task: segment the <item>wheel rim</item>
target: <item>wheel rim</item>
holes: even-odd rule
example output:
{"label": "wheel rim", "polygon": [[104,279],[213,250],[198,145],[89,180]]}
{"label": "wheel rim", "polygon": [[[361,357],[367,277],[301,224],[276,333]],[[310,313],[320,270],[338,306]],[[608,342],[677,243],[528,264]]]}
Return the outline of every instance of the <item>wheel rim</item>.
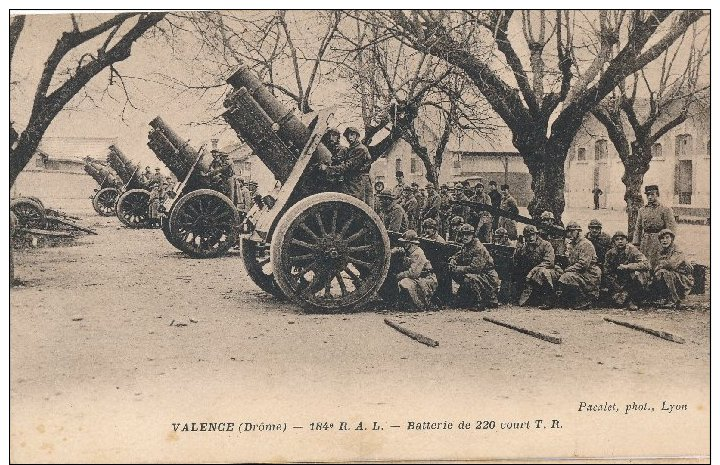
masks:
{"label": "wheel rim", "polygon": [[105,216],[111,216],[115,212],[117,200],[119,195],[117,190],[110,188],[106,188],[108,189],[103,189],[98,193],[96,203],[96,209],[100,215]]}
{"label": "wheel rim", "polygon": [[263,243],[259,243],[246,239],[242,239],[241,244],[241,248],[244,265],[248,275],[251,279],[260,289],[277,297],[285,297],[277,286],[274,280],[270,255],[269,244]]}
{"label": "wheel rim", "polygon": [[236,212],[217,192],[210,194],[188,195],[179,202],[174,209],[170,224],[171,232],[183,250],[196,256],[203,257],[209,257],[216,256],[225,252],[235,243],[236,237],[235,233],[237,225]]}
{"label": "wheel rim", "polygon": [[312,307],[327,310],[340,310],[352,307],[366,300],[369,295],[374,293],[385,278],[388,260],[383,247],[385,232],[358,206],[341,201],[330,201],[316,204],[300,213],[290,224],[281,239],[279,267],[275,267],[274,272],[288,288],[289,295]]}
{"label": "wheel rim", "polygon": [[39,208],[35,202],[31,201],[23,201],[12,206],[12,210],[15,214],[17,218],[17,226],[25,228],[30,228],[43,229],[46,225],[46,220],[45,213]]}
{"label": "wheel rim", "polygon": [[129,191],[123,195],[118,204],[118,214],[123,222],[130,227],[142,227],[147,223],[149,215],[148,209],[149,203],[149,193],[143,190],[137,191]]}

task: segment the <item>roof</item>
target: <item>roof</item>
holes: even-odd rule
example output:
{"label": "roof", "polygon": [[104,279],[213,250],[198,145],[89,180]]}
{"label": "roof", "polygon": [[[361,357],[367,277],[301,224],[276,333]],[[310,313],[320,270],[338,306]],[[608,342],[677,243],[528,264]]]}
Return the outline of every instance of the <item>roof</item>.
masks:
{"label": "roof", "polygon": [[54,160],[76,161],[83,162],[86,157],[102,160],[106,158],[108,151],[108,147],[112,144],[117,142],[117,138],[71,137],[44,137],[37,150],[47,155],[49,159]]}
{"label": "roof", "polygon": [[453,151],[450,153],[456,154],[460,154],[462,158],[469,157],[520,157],[519,152],[511,152],[489,151]]}

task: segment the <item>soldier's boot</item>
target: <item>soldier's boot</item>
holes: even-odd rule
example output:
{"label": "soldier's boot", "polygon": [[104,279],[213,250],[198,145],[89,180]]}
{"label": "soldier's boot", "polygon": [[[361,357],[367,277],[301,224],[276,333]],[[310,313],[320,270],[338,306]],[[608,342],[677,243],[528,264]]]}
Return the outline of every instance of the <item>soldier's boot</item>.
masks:
{"label": "soldier's boot", "polygon": [[533,290],[531,286],[526,286],[519,297],[518,304],[520,306],[526,306],[532,294]]}

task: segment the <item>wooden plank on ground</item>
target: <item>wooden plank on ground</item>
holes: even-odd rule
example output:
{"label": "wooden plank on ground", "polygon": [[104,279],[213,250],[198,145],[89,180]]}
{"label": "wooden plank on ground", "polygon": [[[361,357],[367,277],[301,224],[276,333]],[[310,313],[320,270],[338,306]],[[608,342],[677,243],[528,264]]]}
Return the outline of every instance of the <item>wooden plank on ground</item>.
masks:
{"label": "wooden plank on ground", "polygon": [[671,333],[660,331],[645,327],[632,323],[616,320],[611,318],[605,317],[604,320],[615,324],[623,326],[643,332],[647,333],[666,340],[681,344],[685,344],[685,340],[681,337],[674,335]]}
{"label": "wooden plank on ground", "polygon": [[48,216],[46,220],[51,221],[73,228],[93,235],[97,235],[96,231],[92,229],[83,227],[76,224],[72,222],[64,220],[58,217]]}
{"label": "wooden plank on ground", "polygon": [[556,344],[561,344],[562,341],[561,338],[552,336],[546,335],[542,333],[517,326],[488,317],[483,317],[484,320],[495,324],[501,326],[511,329],[530,336],[538,338],[542,340]]}
{"label": "wooden plank on ground", "polygon": [[439,346],[439,342],[413,331],[403,327],[397,323],[394,322],[387,319],[383,319],[385,323],[405,335],[421,343],[431,347],[435,347]]}
{"label": "wooden plank on ground", "polygon": [[62,231],[57,231],[47,230],[32,228],[18,228],[17,232],[24,233],[46,236],[67,238],[74,237],[70,233]]}

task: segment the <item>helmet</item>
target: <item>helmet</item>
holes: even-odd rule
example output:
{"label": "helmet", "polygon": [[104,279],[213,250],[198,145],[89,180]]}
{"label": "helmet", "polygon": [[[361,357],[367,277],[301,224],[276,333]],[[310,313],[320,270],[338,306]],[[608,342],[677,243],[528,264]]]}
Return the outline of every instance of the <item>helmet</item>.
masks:
{"label": "helmet", "polygon": [[555,220],[554,214],[552,212],[548,211],[543,211],[540,217],[542,221],[543,220],[550,219]]}
{"label": "helmet", "polygon": [[533,225],[526,225],[523,230],[523,235],[526,236],[530,235],[531,234],[537,234],[537,228]]}
{"label": "helmet", "polygon": [[505,229],[506,228],[500,227],[495,230],[493,235],[496,236],[507,236],[508,234],[507,230]]}
{"label": "helmet", "polygon": [[459,225],[463,223],[464,219],[460,216],[455,216],[451,218],[450,223],[450,224],[455,225]]}
{"label": "helmet", "polygon": [[599,220],[595,219],[593,219],[589,222],[588,227],[589,228],[602,228],[602,224]]}
{"label": "helmet", "polygon": [[437,221],[431,218],[429,218],[422,222],[423,227],[426,228],[436,228],[437,230]]}
{"label": "helmet", "polygon": [[336,128],[332,127],[326,130],[326,134],[335,134],[339,136],[340,135],[340,131]]}
{"label": "helmet", "polygon": [[470,234],[474,234],[475,230],[473,226],[469,224],[466,223],[461,226],[459,230],[459,234],[463,235]]}
{"label": "helmet", "polygon": [[435,189],[435,185],[431,183],[427,183],[429,184],[426,184],[425,188],[428,189]]}
{"label": "helmet", "polygon": [[582,229],[580,225],[575,221],[571,221],[566,227],[566,230],[576,230],[581,231]]}
{"label": "helmet", "polygon": [[675,234],[672,230],[665,228],[666,229],[662,229],[658,234],[658,238],[661,238],[666,235],[670,235],[673,239],[675,238]]}
{"label": "helmet", "polygon": [[360,136],[361,133],[360,132],[357,128],[350,126],[348,127],[347,127],[343,133],[343,134],[346,138],[350,133],[354,133],[359,136]]}
{"label": "helmet", "polygon": [[627,239],[628,238],[627,234],[623,231],[618,231],[614,233],[612,237],[612,240],[614,240],[618,237],[623,237]]}
{"label": "helmet", "polygon": [[478,188],[483,187],[484,189],[484,184],[481,182],[477,182],[479,183],[476,183],[474,187],[477,189]]}
{"label": "helmet", "polygon": [[400,241],[398,242],[419,244],[418,235],[416,231],[412,229],[410,229],[405,231],[400,239],[397,240]]}

